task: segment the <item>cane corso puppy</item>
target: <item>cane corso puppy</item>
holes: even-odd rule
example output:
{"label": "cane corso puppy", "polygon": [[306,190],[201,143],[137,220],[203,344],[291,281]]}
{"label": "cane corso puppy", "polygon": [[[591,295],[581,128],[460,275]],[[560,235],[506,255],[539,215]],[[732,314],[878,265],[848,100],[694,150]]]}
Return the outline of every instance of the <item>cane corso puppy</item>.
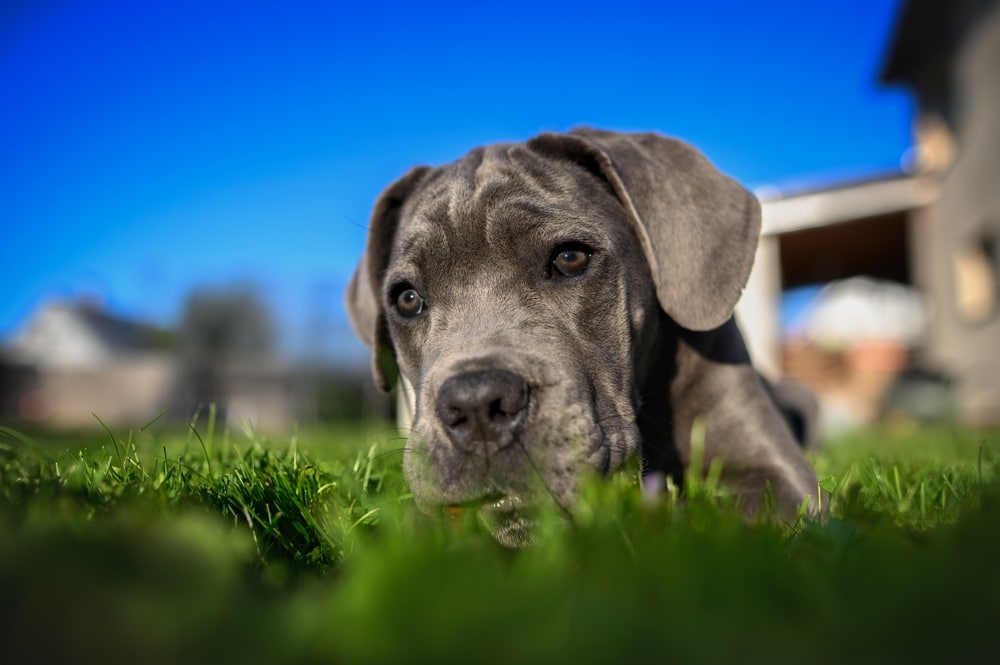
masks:
{"label": "cane corso puppy", "polygon": [[780,512],[790,514],[818,489],[814,475],[751,361],[732,313],[751,270],[760,227],[760,205],[753,195],[721,173],[688,144],[658,135],[578,129],[565,134],[544,133],[524,143],[484,146],[443,167],[415,167],[386,189],[374,206],[366,250],[347,290],[346,305],[355,331],[372,350],[376,385],[388,391],[400,377],[415,406],[403,464],[417,504],[426,512],[459,505],[476,509],[500,542],[515,545],[531,540],[531,507],[545,496],[568,508],[586,471],[611,472],[639,452],[647,478],[677,477],[691,460],[692,423],[704,422],[702,465],[719,458],[723,477],[752,513],[769,492]]}

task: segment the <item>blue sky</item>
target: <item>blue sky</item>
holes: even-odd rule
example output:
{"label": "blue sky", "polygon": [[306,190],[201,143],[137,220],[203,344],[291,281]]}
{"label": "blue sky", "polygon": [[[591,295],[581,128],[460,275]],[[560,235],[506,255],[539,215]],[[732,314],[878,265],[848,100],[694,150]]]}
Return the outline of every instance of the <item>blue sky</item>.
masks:
{"label": "blue sky", "polygon": [[249,284],[258,290],[281,323],[283,348],[299,354],[310,342],[309,321],[328,320],[327,354],[356,354],[359,349],[346,332],[340,294],[362,249],[369,208],[381,189],[413,164],[450,162],[475,145],[585,124],[623,130],[655,130],[684,138],[700,147],[719,167],[751,187],[826,182],[896,169],[910,142],[911,103],[902,91],[880,88],[875,80],[899,4],[894,0],[747,3],[609,2],[401,3],[14,0],[0,9],[0,338],[13,334],[39,304],[51,298],[97,297],[116,313],[174,324],[192,287]]}

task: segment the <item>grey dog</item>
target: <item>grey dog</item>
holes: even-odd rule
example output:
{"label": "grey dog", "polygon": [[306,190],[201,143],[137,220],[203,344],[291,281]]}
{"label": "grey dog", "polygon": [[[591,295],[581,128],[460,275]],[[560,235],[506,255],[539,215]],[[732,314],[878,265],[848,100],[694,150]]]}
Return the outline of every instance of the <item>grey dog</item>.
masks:
{"label": "grey dog", "polygon": [[403,466],[417,505],[428,513],[452,506],[474,507],[500,542],[513,545],[531,540],[531,508],[544,497],[569,508],[586,472],[606,473],[620,468],[629,456],[639,452],[648,478],[678,477],[691,460],[693,423],[704,422],[702,472],[714,458],[722,461],[722,477],[752,513],[770,495],[781,514],[791,514],[818,490],[815,476],[751,361],[732,313],[750,272],[760,228],[760,207],[756,198],[686,143],[654,134],[628,134],[580,128],[566,134],[544,133],[526,142],[476,148],[455,162],[441,167],[415,167],[387,188],[374,205],[365,253],[347,289],[346,304],[354,330],[372,350],[376,385],[388,392],[402,375],[416,400]]}

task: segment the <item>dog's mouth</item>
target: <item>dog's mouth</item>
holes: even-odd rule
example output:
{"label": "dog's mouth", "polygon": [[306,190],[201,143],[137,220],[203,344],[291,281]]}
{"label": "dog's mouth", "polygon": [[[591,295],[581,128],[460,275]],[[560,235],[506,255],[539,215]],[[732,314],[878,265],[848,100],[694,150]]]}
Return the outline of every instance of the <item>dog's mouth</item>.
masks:
{"label": "dog's mouth", "polygon": [[534,541],[536,524],[523,500],[515,496],[503,496],[494,500],[482,503],[479,507],[477,514],[478,519],[490,532],[497,542],[504,546],[513,548],[527,546]]}
{"label": "dog's mouth", "polygon": [[475,510],[476,517],[498,543],[506,547],[517,548],[529,545],[534,541],[536,521],[531,516],[532,508],[521,498],[514,495],[493,494],[471,502],[448,506],[446,510],[452,517],[456,517],[468,510]]}

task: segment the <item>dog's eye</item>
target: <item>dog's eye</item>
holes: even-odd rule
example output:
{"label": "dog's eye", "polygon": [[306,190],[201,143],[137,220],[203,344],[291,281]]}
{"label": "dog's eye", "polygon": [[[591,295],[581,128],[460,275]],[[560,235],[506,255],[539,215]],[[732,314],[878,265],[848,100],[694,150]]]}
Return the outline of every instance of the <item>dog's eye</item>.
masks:
{"label": "dog's eye", "polygon": [[425,306],[425,301],[415,289],[411,288],[400,291],[396,298],[396,308],[400,315],[406,318],[412,318],[422,313]]}
{"label": "dog's eye", "polygon": [[559,246],[556,250],[549,264],[549,277],[555,278],[562,277],[573,277],[581,275],[586,269],[593,252],[588,247],[577,244]]}

